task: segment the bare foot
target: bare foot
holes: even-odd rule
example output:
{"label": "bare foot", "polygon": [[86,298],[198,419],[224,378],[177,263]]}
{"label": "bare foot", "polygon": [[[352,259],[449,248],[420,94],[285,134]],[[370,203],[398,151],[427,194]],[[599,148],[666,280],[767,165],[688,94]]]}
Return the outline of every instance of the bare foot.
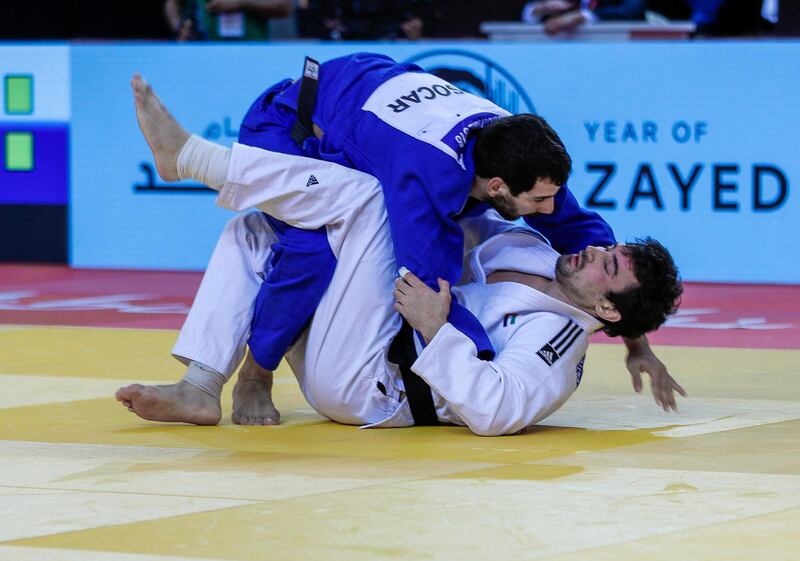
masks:
{"label": "bare foot", "polygon": [[135,384],[121,388],[116,393],[116,399],[132,412],[146,420],[166,422],[183,422],[198,425],[217,425],[221,418],[221,409],[220,400],[182,380],[175,384],[167,385],[144,386],[140,384]]}
{"label": "bare foot", "polygon": [[280,414],[273,404],[272,397],[273,373],[260,367],[248,352],[247,358],[240,371],[238,378],[233,390],[233,410],[232,419],[235,424],[244,425],[277,425],[280,421]]}
{"label": "bare foot", "polygon": [[135,74],[131,81],[135,102],[137,117],[140,128],[154,156],[159,176],[166,181],[176,181],[180,179],[177,172],[177,159],[181,149],[189,138],[189,133],[178,123],[161,102],[150,85],[139,74]]}

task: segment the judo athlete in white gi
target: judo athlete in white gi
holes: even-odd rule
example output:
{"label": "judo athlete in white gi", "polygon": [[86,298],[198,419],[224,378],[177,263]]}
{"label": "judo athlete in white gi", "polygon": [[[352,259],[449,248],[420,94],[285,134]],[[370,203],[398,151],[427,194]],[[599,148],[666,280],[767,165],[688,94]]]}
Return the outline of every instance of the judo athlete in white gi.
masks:
{"label": "judo athlete in white gi", "polygon": [[[442,280],[438,294],[409,272],[399,281],[381,186],[374,177],[339,165],[298,156],[287,156],[237,144],[230,150],[181,134],[161,133],[166,117],[161,116],[153,127],[141,123],[163,178],[193,177],[220,191],[217,204],[236,211],[254,207],[299,228],[326,228],[338,267],[310,325],[286,356],[307,401],[320,414],[337,422],[372,427],[403,427],[415,424],[398,367],[387,359],[387,351],[400,326],[400,312],[422,336],[416,339],[418,356],[411,369],[430,386],[439,422],[463,425],[480,435],[512,434],[540,421],[561,406],[579,385],[590,333],[625,320],[605,294],[637,287],[641,266],[634,267],[636,248],[659,285],[653,294],[660,302],[643,302],[655,312],[641,325],[634,317],[631,329],[654,330],[673,310],[681,288],[671,258],[656,263],[647,252],[661,247],[656,244],[587,249],[577,254],[561,256],[529,229],[504,221],[494,212],[466,219],[462,225],[473,248],[467,257],[467,282],[452,289]],[[192,308],[172,353],[185,362],[199,366],[181,381],[218,400],[220,389],[244,357],[256,295],[266,274],[276,236],[263,213],[251,213],[234,218],[222,234]],[[134,384],[118,391],[116,398],[137,415],[153,420],[199,422],[167,402],[179,394]],[[446,321],[451,298],[455,298],[481,321],[498,353],[492,361],[479,360],[474,342]],[[225,378],[214,386],[214,372]],[[242,399],[259,399],[243,391]]]}

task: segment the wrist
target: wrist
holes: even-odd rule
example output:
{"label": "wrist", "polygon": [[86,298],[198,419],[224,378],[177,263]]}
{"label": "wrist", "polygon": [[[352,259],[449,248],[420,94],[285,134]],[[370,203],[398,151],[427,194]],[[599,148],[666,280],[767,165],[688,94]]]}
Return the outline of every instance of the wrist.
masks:
{"label": "wrist", "polygon": [[434,323],[433,323],[425,328],[424,330],[420,330],[420,334],[421,334],[426,345],[430,343],[447,321],[443,321]]}
{"label": "wrist", "polygon": [[638,354],[642,354],[646,353],[650,351],[649,345],[645,336],[643,336],[634,339],[632,338],[623,337],[623,341],[630,355]]}

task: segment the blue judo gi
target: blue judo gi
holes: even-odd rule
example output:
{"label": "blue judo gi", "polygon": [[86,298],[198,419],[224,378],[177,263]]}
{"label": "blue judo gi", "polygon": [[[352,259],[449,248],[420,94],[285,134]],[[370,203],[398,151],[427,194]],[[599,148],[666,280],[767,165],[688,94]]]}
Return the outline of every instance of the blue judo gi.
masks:
{"label": "blue judo gi", "polygon": [[[324,131],[323,139],[309,138],[299,147],[290,136],[295,122],[300,81],[284,80],[265,91],[248,110],[240,129],[240,143],[268,150],[327,160],[374,175],[382,184],[398,266],[407,267],[430,286],[437,287],[437,278],[458,282],[462,268],[463,234],[455,220],[461,216],[482,212],[489,208],[483,203],[466,205],[475,174],[472,155],[475,139],[469,132],[509,113],[490,102],[464,92],[415,65],[396,62],[382,54],[358,53],[321,64],[313,122]],[[324,229],[309,232],[269,218],[280,240],[275,246],[270,270],[256,301],[249,345],[256,362],[272,371],[310,320],[331,279],[336,263]],[[581,209],[573,195],[564,186],[556,196],[553,214],[525,217],[526,222],[550,239],[556,251],[571,254],[588,246],[614,244],[613,230],[598,214]],[[490,340],[477,319],[454,299],[448,321],[472,339],[481,357],[491,358],[494,353]]]}

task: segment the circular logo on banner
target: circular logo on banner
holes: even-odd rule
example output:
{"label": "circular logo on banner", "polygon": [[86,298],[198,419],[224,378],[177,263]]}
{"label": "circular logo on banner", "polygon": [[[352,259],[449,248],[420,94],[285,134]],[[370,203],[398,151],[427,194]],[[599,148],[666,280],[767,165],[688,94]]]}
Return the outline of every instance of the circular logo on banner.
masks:
{"label": "circular logo on banner", "polygon": [[467,51],[455,49],[440,49],[425,52],[415,55],[407,60],[420,66],[430,73],[449,82],[463,90],[489,100],[513,114],[522,113],[537,113],[528,95],[515,78],[506,70],[487,57]]}

